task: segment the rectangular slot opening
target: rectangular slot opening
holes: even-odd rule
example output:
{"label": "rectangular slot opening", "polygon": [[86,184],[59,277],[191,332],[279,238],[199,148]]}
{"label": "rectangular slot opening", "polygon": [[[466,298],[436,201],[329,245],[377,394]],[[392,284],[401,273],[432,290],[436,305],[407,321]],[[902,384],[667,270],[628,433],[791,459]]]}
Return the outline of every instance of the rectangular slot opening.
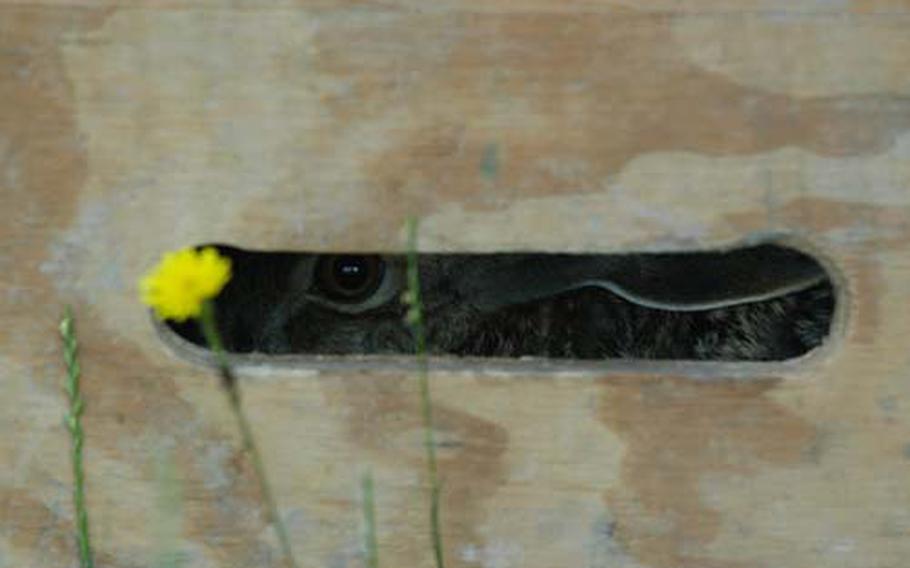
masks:
{"label": "rectangular slot opening", "polygon": [[[532,358],[592,361],[618,359],[729,361],[781,361],[799,357],[819,347],[830,333],[836,300],[832,280],[819,262],[803,252],[773,243],[724,251],[647,254],[420,254],[418,261],[428,352],[432,355],[480,358]],[[406,287],[404,255],[379,254],[324,254],[250,251],[224,245],[214,245],[232,261],[233,278],[216,300],[216,318],[227,350],[232,353],[289,354],[348,356],[414,354],[414,343],[401,298]],[[166,322],[164,332],[203,347],[204,341],[194,321],[183,323]]]}

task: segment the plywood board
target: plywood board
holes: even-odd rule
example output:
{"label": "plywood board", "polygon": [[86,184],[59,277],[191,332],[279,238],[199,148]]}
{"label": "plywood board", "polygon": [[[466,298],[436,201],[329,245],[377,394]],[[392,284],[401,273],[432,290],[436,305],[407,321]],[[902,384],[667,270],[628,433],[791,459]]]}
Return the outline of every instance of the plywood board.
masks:
{"label": "plywood board", "polygon": [[[214,240],[262,250],[402,250],[404,218],[420,216],[422,248],[435,251],[543,250],[600,252],[724,247],[778,235],[822,258],[838,282],[841,306],[832,340],[820,351],[793,363],[699,365],[606,363],[599,369],[491,372],[475,366],[432,372],[443,485],[443,532],[450,566],[509,567],[739,568],[820,566],[899,567],[910,557],[910,242],[910,7],[907,1],[798,2],[630,1],[250,2],[43,2],[6,0],[0,7],[0,389],[0,566],[75,565],[61,354],[55,327],[66,303],[76,310],[85,376],[88,496],[99,566],[148,566],[157,551],[156,528],[163,523],[155,455],[170,453],[181,481],[180,542],[189,566],[280,566],[280,556],[223,397],[208,369],[164,345],[136,297],[135,280],[165,250]],[[296,552],[303,566],[362,566],[359,477],[368,468],[375,474],[381,565],[431,566],[417,380],[407,368],[311,369],[292,363],[240,367],[245,398]]]}

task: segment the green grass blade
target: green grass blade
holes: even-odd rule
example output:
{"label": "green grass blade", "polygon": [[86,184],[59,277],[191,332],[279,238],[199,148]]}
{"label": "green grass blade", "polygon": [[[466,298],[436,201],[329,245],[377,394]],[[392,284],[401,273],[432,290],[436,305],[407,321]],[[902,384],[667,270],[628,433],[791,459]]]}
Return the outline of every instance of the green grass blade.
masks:
{"label": "green grass blade", "polygon": [[428,360],[419,277],[417,243],[418,222],[414,217],[408,219],[407,228],[408,242],[407,247],[407,278],[408,288],[404,299],[408,306],[407,320],[414,336],[417,361],[424,435],[424,444],[427,460],[427,471],[430,488],[430,529],[435,560],[437,568],[444,568],[444,552],[441,532],[440,511],[440,487],[438,472],[431,393],[428,372]]}
{"label": "green grass blade", "polygon": [[84,435],[81,419],[85,407],[80,391],[81,369],[78,360],[78,345],[74,320],[71,307],[67,307],[59,328],[63,341],[63,353],[67,374],[64,389],[67,395],[69,407],[64,422],[72,441],[72,451],[71,455],[73,482],[73,496],[76,526],[76,537],[80,561],[80,568],[94,568],[94,561],[89,532],[89,519],[86,507],[84,465],[83,461]]}
{"label": "green grass blade", "polygon": [[372,474],[369,472],[362,476],[363,516],[365,529],[364,540],[365,538],[364,546],[366,557],[366,564],[367,568],[378,568],[378,549],[376,533],[375,508],[374,495],[374,486]]}
{"label": "green grass blade", "polygon": [[179,548],[179,540],[182,527],[181,494],[181,486],[170,450],[162,447],[156,452],[155,483],[157,491],[155,528],[156,548],[156,553],[153,566],[157,568],[181,568],[185,563],[185,559]]}

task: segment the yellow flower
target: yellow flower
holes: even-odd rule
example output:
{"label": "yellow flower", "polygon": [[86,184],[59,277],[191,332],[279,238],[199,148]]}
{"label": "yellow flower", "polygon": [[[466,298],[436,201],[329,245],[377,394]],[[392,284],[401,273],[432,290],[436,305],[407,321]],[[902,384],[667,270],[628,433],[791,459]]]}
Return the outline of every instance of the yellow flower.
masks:
{"label": "yellow flower", "polygon": [[140,282],[141,301],[153,308],[158,319],[170,319],[180,322],[200,316],[204,302],[216,296],[231,278],[231,264],[230,259],[220,255],[216,249],[209,247],[200,250],[189,248],[165,254],[159,264],[145,275]]}

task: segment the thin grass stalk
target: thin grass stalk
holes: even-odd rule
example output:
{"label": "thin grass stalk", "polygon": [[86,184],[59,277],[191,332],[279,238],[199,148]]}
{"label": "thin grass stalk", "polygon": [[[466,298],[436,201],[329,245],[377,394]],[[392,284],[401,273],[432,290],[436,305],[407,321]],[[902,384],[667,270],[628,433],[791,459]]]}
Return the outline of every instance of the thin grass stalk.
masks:
{"label": "thin grass stalk", "polygon": [[81,568],[94,568],[94,560],[90,538],[88,512],[86,507],[84,465],[83,461],[84,435],[81,419],[85,406],[81,394],[81,368],[78,358],[78,345],[76,331],[71,307],[67,306],[59,328],[63,341],[63,352],[67,375],[67,379],[64,388],[68,398],[68,411],[65,417],[65,424],[72,441],[71,459],[73,480],[73,496],[76,526],[76,537]]}
{"label": "thin grass stalk", "polygon": [[435,560],[437,568],[444,568],[444,552],[441,532],[440,513],[440,487],[438,472],[433,414],[428,371],[428,358],[419,277],[417,243],[418,221],[412,217],[407,221],[407,276],[408,288],[405,299],[409,306],[407,320],[411,327],[415,342],[424,434],[424,446],[426,455],[427,471],[430,488],[430,529]]}
{"label": "thin grass stalk", "polygon": [[185,558],[179,548],[179,539],[182,528],[181,493],[181,487],[173,457],[169,449],[161,447],[156,451],[155,476],[155,484],[157,493],[155,526],[156,552],[153,561],[154,568],[181,568],[185,563]]}
{"label": "thin grass stalk", "polygon": [[364,540],[364,549],[366,557],[366,564],[367,568],[378,568],[378,549],[376,533],[375,507],[374,496],[374,484],[372,474],[368,472],[363,475],[361,482],[362,487],[363,509],[363,517],[365,529]]}

